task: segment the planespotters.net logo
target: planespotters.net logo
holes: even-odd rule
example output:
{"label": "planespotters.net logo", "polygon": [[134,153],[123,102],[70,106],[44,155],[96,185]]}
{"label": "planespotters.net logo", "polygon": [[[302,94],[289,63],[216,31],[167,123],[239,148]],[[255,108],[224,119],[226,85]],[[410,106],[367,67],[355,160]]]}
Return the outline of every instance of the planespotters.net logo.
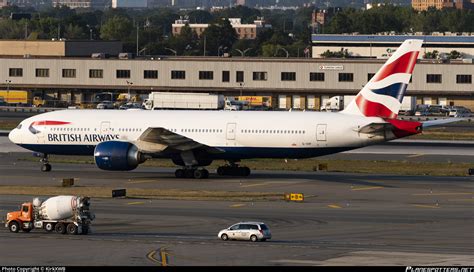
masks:
{"label": "planespotters.net logo", "polygon": [[405,272],[474,272],[474,267],[415,267],[407,266],[405,270]]}

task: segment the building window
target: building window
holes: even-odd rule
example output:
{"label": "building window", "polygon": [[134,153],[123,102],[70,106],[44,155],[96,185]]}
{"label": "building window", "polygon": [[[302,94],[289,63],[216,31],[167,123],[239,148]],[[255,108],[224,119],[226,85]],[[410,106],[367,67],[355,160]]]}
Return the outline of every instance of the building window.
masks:
{"label": "building window", "polygon": [[456,83],[459,84],[471,84],[472,82],[472,75],[456,75]]}
{"label": "building window", "polygon": [[202,80],[212,80],[213,78],[213,71],[199,71],[199,79]]}
{"label": "building window", "polygon": [[268,79],[267,72],[253,72],[253,80],[258,81],[266,81]]}
{"label": "building window", "polygon": [[186,75],[185,77],[185,71],[179,70],[172,70],[171,73],[171,79],[185,79]]}
{"label": "building window", "polygon": [[45,68],[40,68],[36,69],[36,77],[49,77],[49,69]]}
{"label": "building window", "polygon": [[442,81],[442,75],[440,74],[427,74],[426,81],[428,83],[441,83]]}
{"label": "building window", "polygon": [[62,69],[62,77],[65,78],[75,78],[76,76],[76,69]]}
{"label": "building window", "polygon": [[158,71],[156,70],[144,70],[144,78],[147,79],[157,79],[158,77]]}
{"label": "building window", "polygon": [[244,82],[244,72],[242,71],[236,71],[236,82]]}
{"label": "building window", "polygon": [[230,71],[222,71],[222,82],[230,82]]}
{"label": "building window", "polygon": [[116,70],[116,78],[130,78],[130,70]]}
{"label": "building window", "polygon": [[374,77],[375,73],[368,73],[367,76],[367,81],[369,81]]}
{"label": "building window", "polygon": [[311,74],[310,72],[310,81],[325,81],[325,73],[312,72]]}
{"label": "building window", "polygon": [[22,77],[23,75],[23,69],[21,68],[9,68],[9,76],[12,77]]}
{"label": "building window", "polygon": [[339,73],[339,82],[353,82],[353,73]]}
{"label": "building window", "polygon": [[89,72],[89,78],[103,78],[103,70],[101,69],[90,69]]}
{"label": "building window", "polygon": [[296,72],[281,72],[281,80],[284,81],[296,81]]}

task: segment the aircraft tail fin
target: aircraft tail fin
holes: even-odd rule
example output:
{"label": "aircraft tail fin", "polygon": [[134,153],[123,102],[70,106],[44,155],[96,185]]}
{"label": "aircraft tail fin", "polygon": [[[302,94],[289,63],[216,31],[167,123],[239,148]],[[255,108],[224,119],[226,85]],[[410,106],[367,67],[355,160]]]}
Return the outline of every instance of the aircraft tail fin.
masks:
{"label": "aircraft tail fin", "polygon": [[342,112],[348,114],[360,115],[370,117],[377,117],[393,119],[397,117],[399,112],[404,95],[409,82],[421,48],[423,40],[415,39],[409,39],[404,41],[396,51],[370,80],[362,89],[351,103]]}

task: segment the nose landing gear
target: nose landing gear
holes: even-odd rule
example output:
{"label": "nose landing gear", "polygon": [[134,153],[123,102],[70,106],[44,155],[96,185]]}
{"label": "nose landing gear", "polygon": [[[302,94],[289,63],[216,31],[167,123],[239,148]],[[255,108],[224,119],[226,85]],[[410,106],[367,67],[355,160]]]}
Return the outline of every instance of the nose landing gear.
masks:
{"label": "nose landing gear", "polygon": [[42,162],[41,171],[44,172],[50,172],[52,168],[50,164],[49,163],[48,154],[42,154],[42,158],[40,160],[41,164]]}

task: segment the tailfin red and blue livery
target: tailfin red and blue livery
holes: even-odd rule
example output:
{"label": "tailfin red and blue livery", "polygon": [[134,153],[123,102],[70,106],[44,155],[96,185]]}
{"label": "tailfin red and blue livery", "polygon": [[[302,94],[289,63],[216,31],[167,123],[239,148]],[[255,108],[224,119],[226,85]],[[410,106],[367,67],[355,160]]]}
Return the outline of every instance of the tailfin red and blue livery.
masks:
{"label": "tailfin red and blue livery", "polygon": [[413,39],[409,39],[404,41],[401,45],[382,67],[361,90],[354,99],[342,113],[361,115],[369,117],[377,117],[393,119],[397,117],[406,89],[411,77],[417,58],[422,46],[423,40]]}

